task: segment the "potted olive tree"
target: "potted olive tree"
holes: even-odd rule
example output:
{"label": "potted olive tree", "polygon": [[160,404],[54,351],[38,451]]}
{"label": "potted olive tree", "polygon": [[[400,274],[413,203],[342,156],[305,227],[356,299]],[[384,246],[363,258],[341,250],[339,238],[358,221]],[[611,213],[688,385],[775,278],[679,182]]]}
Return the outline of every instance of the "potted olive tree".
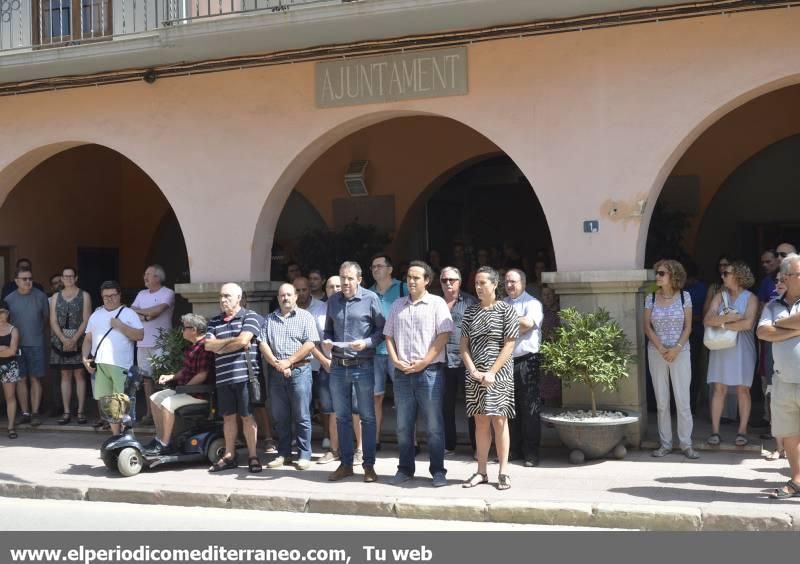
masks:
{"label": "potted olive tree", "polygon": [[553,339],[543,344],[540,349],[543,368],[553,373],[568,387],[574,384],[588,386],[592,404],[585,410],[565,410],[543,414],[542,418],[555,426],[563,443],[571,449],[570,462],[581,463],[584,459],[601,458],[613,451],[614,457],[623,458],[627,452],[623,443],[625,425],[638,421],[639,413],[616,411],[602,411],[597,409],[596,390],[616,391],[623,380],[628,377],[628,365],[632,359],[631,345],[618,323],[603,309],[590,313],[584,313],[572,308],[561,310],[561,325],[555,332]]}

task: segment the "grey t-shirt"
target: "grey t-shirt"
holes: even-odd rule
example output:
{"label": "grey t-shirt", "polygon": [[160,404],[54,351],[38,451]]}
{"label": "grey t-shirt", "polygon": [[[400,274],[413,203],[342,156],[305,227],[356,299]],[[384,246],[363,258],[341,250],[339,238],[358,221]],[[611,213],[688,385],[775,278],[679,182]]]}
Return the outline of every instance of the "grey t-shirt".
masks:
{"label": "grey t-shirt", "polygon": [[[800,336],[785,341],[772,343],[772,350],[774,362],[774,376],[786,383],[800,384]],[[764,307],[758,326],[771,325],[778,320],[800,312],[800,301],[792,305],[788,304],[781,299],[774,299]]]}
{"label": "grey t-shirt", "polygon": [[43,346],[45,331],[49,314],[49,303],[45,293],[33,287],[30,293],[23,295],[17,291],[13,292],[5,298],[10,310],[10,323],[18,329],[20,336],[20,346]]}

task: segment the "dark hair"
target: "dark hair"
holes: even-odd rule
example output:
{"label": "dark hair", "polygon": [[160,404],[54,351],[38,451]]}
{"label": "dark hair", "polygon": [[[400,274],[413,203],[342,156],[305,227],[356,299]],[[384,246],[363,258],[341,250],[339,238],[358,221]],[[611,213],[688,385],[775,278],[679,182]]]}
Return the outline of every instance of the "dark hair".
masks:
{"label": "dark hair", "polygon": [[778,257],[776,249],[772,248],[764,250],[761,254],[763,254],[770,253],[774,259]]}
{"label": "dark hair", "polygon": [[121,294],[121,287],[118,281],[112,280],[107,280],[102,283],[100,287],[100,291],[109,290],[115,290]]}
{"label": "dark hair", "polygon": [[16,267],[19,267],[23,262],[28,264],[32,266],[32,262],[29,258],[22,257],[17,260],[15,264]]}
{"label": "dark hair", "polygon": [[32,268],[17,267],[15,271],[15,278],[20,276],[20,274],[24,272],[28,272],[33,273]]}
{"label": "dark hair", "polygon": [[312,268],[308,270],[308,276],[315,273],[317,274],[324,280],[325,277],[323,275],[320,269],[316,268]]}
{"label": "dark hair", "polygon": [[299,262],[295,261],[289,261],[286,266],[287,272],[288,274],[288,270],[293,266],[296,266],[301,273],[302,275],[303,269]]}
{"label": "dark hair", "polygon": [[378,253],[374,255],[373,255],[370,260],[370,266],[375,259],[383,258],[388,266],[392,268],[393,264],[391,258],[388,254],[382,253]]}
{"label": "dark hair", "polygon": [[62,273],[53,273],[55,274],[51,274],[50,278],[49,276],[49,281],[53,281],[51,280],[56,277],[60,278],[62,277]]}
{"label": "dark hair", "polygon": [[9,306],[5,300],[1,300],[0,303],[0,311],[6,311],[8,314],[10,311]]}
{"label": "dark hair", "polygon": [[62,273],[67,270],[71,270],[76,278],[78,277],[78,269],[72,266],[64,266],[66,267],[62,268]]}
{"label": "dark hair", "polygon": [[428,282],[432,281],[433,275],[433,271],[430,265],[424,261],[418,260],[413,260],[409,263],[407,271],[411,269],[409,268],[416,267],[421,268],[424,272],[424,279]]}
{"label": "dark hair", "polygon": [[498,271],[491,267],[487,266],[482,266],[476,270],[476,277],[480,274],[487,274],[490,280],[493,284],[498,285],[499,283],[499,275]]}

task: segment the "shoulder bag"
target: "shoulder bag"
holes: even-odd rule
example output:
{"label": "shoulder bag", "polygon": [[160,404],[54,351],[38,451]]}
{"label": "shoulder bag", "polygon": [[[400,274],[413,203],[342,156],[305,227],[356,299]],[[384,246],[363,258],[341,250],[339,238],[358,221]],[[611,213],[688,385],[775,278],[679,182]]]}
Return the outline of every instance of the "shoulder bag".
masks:
{"label": "shoulder bag", "polygon": [[[710,350],[721,350],[734,347],[736,345],[738,332],[730,329],[724,329],[721,327],[706,327],[704,333],[703,344]],[[724,311],[728,311],[730,307],[728,299],[728,293],[723,290],[722,295],[723,301],[725,306]]]}

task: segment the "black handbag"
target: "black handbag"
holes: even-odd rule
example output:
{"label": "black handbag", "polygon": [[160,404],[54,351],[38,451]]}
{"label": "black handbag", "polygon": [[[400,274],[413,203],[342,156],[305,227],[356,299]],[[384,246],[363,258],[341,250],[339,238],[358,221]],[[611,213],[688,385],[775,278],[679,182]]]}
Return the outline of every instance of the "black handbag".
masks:
{"label": "black handbag", "polygon": [[255,374],[250,357],[249,348],[245,353],[248,375],[248,386],[249,400],[251,404],[262,402],[262,393],[260,383],[257,376]]}

